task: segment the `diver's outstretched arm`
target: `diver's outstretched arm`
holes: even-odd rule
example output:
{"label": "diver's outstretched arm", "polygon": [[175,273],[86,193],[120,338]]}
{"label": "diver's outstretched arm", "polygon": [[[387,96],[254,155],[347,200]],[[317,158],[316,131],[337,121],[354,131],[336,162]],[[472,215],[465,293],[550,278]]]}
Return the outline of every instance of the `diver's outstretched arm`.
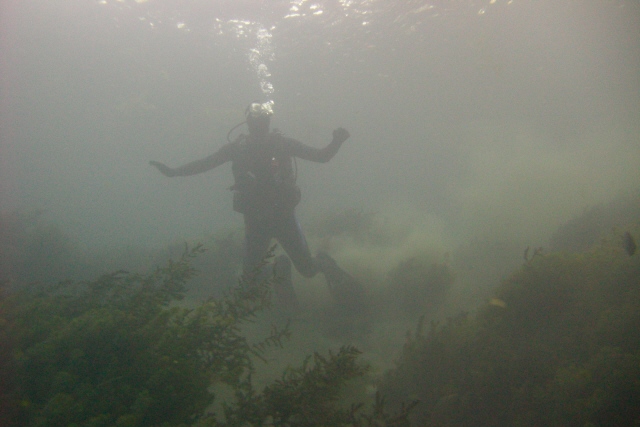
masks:
{"label": "diver's outstretched arm", "polygon": [[338,151],[341,146],[350,136],[349,132],[343,128],[338,128],[333,131],[333,138],[329,145],[322,150],[326,158],[326,162],[333,158]]}
{"label": "diver's outstretched arm", "polygon": [[333,131],[333,140],[325,147],[321,149],[308,146],[294,140],[295,144],[293,147],[293,155],[304,160],[308,160],[314,162],[325,163],[331,160],[336,154],[342,145],[350,136],[349,132],[343,128],[338,128]]}
{"label": "diver's outstretched arm", "polygon": [[208,171],[229,161],[228,151],[225,146],[213,154],[203,159],[197,160],[175,168],[171,168],[162,163],[154,161],[150,161],[149,164],[155,167],[164,175],[168,177],[183,176],[187,176],[194,175]]}

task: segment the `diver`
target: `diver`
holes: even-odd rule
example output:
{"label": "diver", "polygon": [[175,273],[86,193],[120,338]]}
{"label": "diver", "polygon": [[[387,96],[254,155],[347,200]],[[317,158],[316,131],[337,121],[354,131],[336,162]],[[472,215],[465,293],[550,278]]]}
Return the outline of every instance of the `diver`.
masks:
{"label": "diver", "polygon": [[[338,128],[333,131],[333,139],[326,147],[318,149],[291,138],[286,137],[276,130],[270,131],[270,121],[273,114],[272,102],[252,102],[245,111],[246,120],[230,130],[227,139],[228,143],[208,157],[173,168],[156,161],[149,162],[167,177],[188,176],[206,172],[230,161],[235,184],[229,189],[233,191],[233,209],[244,215],[245,233],[243,263],[243,275],[247,277],[254,273],[268,252],[271,241],[274,237],[287,255],[278,256],[273,265],[275,296],[286,311],[297,312],[298,304],[291,277],[291,263],[302,276],[309,278],[320,272],[324,274],[332,297],[338,305],[347,306],[360,305],[362,288],[356,280],[338,266],[328,254],[320,252],[313,258],[295,213],[295,209],[301,198],[300,188],[296,184],[297,173],[295,158],[322,163],[330,161],[350,135],[346,129]],[[234,130],[246,122],[250,135],[241,134],[232,142],[229,137]]]}

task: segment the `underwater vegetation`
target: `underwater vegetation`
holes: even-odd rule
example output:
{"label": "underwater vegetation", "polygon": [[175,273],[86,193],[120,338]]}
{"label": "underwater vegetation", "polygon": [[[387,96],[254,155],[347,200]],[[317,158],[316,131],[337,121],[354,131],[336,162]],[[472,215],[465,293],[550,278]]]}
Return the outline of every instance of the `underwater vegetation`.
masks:
{"label": "underwater vegetation", "polygon": [[415,320],[425,313],[430,312],[443,303],[454,281],[454,276],[450,267],[445,263],[426,263],[414,258],[401,261],[389,274],[388,305],[393,306],[407,317]]}
{"label": "underwater vegetation", "polygon": [[[156,255],[155,251],[140,247],[101,248],[90,251],[81,247],[55,223],[48,219],[46,212],[39,210],[22,212],[18,211],[0,211],[0,282],[17,285],[34,282],[52,284],[66,280],[87,280],[109,271],[124,269],[135,271],[148,271]],[[154,266],[163,263],[169,258],[165,257],[162,262],[154,262]],[[181,245],[178,257],[185,245]]]}
{"label": "underwater vegetation", "polygon": [[[289,333],[288,328],[273,328],[270,334],[258,342],[251,342],[242,335],[242,325],[253,320],[270,302],[270,282],[257,283],[245,277],[221,298],[208,300],[195,308],[187,308],[175,303],[185,297],[185,284],[196,274],[190,262],[204,249],[196,246],[185,250],[181,257],[146,275],[121,271],[104,275],[93,281],[23,286],[13,290],[3,289],[0,295],[0,403],[0,424],[16,426],[262,426],[326,426],[406,425],[406,409],[393,416],[385,413],[381,399],[374,405],[371,415],[360,409],[362,405],[339,406],[339,391],[349,380],[364,375],[369,368],[358,360],[359,350],[346,345],[325,357],[317,352],[303,362],[301,367],[288,369],[281,378],[258,392],[250,382],[257,361],[268,347],[280,346]],[[215,399],[211,385],[225,383],[235,390],[235,402],[224,404],[224,414],[205,414]]]}
{"label": "underwater vegetation", "polygon": [[397,408],[403,401],[420,400],[410,418],[418,426],[588,426],[637,425],[640,421],[640,257],[628,255],[615,238],[582,253],[538,253],[499,285],[493,299],[480,308],[475,315],[461,314],[442,323],[432,322],[428,328],[419,324],[416,332],[409,335],[395,368],[386,373],[378,389]]}
{"label": "underwater vegetation", "polygon": [[550,249],[554,251],[581,251],[586,250],[610,233],[613,228],[621,224],[629,224],[637,221],[640,216],[640,193],[629,197],[620,197],[608,203],[594,206],[586,210],[579,216],[569,221],[554,232],[550,240]]}
{"label": "underwater vegetation", "polygon": [[[227,232],[219,235],[212,235],[199,240],[208,250],[193,260],[192,264],[198,272],[197,276],[187,283],[187,298],[197,300],[205,299],[211,297],[219,298],[236,285],[242,258],[242,239],[239,237],[240,233]],[[185,244],[178,245],[182,250]]]}
{"label": "underwater vegetation", "polygon": [[68,236],[55,224],[46,223],[40,219],[45,215],[42,211],[24,213],[14,212],[0,212],[0,281],[25,281],[54,282],[69,278],[76,262],[73,258],[74,246]]}
{"label": "underwater vegetation", "polygon": [[[180,257],[185,247],[184,241],[153,249],[139,246],[132,246],[108,248],[95,248],[91,251],[83,250],[56,224],[48,220],[44,211],[22,212],[0,212],[0,282],[19,284],[34,282],[52,284],[66,280],[89,280],[107,272],[123,269],[138,272],[146,272],[173,259]],[[197,241],[207,248],[206,252],[200,254],[190,262],[200,274],[191,277],[186,286],[190,298],[206,299],[211,296],[221,297],[224,293],[237,284],[238,270],[242,255],[242,241],[232,232],[225,231],[217,234],[201,237]]]}
{"label": "underwater vegetation", "polygon": [[[640,256],[631,245],[640,234],[639,223],[588,232],[593,243],[583,252],[532,248],[523,260],[523,247],[509,242],[472,241],[444,259],[406,252],[389,263],[390,270],[378,279],[378,289],[361,279],[366,294],[361,308],[310,306],[305,318],[270,330],[261,324],[271,304],[271,283],[237,277],[240,254],[239,238],[230,233],[208,239],[206,252],[198,245],[178,247],[155,258],[146,253],[133,258],[161,262],[160,266],[146,273],[117,271],[88,280],[34,280],[46,276],[48,251],[28,249],[32,242],[60,249],[55,274],[81,267],[96,272],[94,261],[71,262],[83,258],[70,252],[68,240],[53,227],[34,227],[9,215],[0,222],[6,241],[0,253],[1,265],[13,267],[0,282],[0,426],[186,426],[209,427],[254,426],[397,426],[558,426],[581,427],[640,424]],[[568,223],[577,230],[588,229],[593,217],[590,212]],[[384,372],[377,370],[382,355],[397,354],[394,367]],[[287,348],[299,330],[310,335],[298,349]],[[407,333],[404,346],[400,346],[406,324],[423,316],[414,332]],[[581,241],[583,233],[566,234],[563,243],[568,248]],[[423,320],[439,318],[445,305],[449,313],[471,309],[440,322]],[[472,299],[458,300],[462,292],[471,291],[474,276],[478,288]],[[338,350],[314,350],[323,338]],[[38,277],[27,274],[23,266],[38,265]],[[356,234],[373,246],[365,226]],[[400,311],[405,317],[399,330],[392,322]],[[264,364],[273,360],[286,368],[266,369]],[[344,215],[368,223],[358,211]],[[364,354],[348,342],[357,341]],[[384,247],[385,239],[374,244]]]}

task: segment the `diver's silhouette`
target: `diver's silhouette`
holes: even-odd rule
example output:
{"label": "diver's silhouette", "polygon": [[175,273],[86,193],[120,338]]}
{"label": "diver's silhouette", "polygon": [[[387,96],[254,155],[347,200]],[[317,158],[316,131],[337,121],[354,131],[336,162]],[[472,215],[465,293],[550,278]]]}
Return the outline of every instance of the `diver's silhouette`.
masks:
{"label": "diver's silhouette", "polygon": [[244,215],[245,229],[243,272],[245,276],[253,273],[268,252],[271,239],[275,238],[288,256],[282,255],[276,258],[274,265],[276,297],[291,311],[297,310],[297,302],[291,278],[291,262],[303,277],[312,277],[321,271],[325,276],[332,296],[337,303],[350,305],[361,296],[362,288],[351,276],[342,270],[327,253],[319,253],[315,258],[311,255],[307,242],[295,215],[295,208],[302,197],[296,182],[295,158],[323,163],[330,161],[350,135],[346,129],[338,128],[333,131],[333,139],[326,147],[318,149],[284,136],[279,131],[270,131],[270,120],[273,113],[271,103],[252,102],[245,111],[249,135],[241,135],[232,142],[230,141],[210,156],[173,168],[154,161],[149,162],[167,177],[194,175],[208,171],[227,162],[231,162],[235,181],[232,187],[234,210]]}

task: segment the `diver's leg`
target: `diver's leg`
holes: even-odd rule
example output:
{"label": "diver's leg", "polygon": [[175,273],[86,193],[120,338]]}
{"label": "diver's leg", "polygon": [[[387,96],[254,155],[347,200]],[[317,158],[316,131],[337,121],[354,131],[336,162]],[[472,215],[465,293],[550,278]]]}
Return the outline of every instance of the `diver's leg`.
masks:
{"label": "diver's leg", "polygon": [[283,249],[289,256],[295,267],[298,272],[305,277],[309,278],[317,275],[318,269],[311,254],[305,237],[299,223],[296,218],[294,212],[282,215],[278,223],[275,236]]}
{"label": "diver's leg", "polygon": [[[293,212],[291,212],[280,216],[275,225],[275,237],[288,256],[284,256],[278,257],[276,264],[277,283],[276,294],[291,310],[298,310],[298,303],[293,286],[291,271],[292,262],[299,273],[306,277],[312,277],[318,272],[301,229]],[[278,265],[281,262],[286,262],[280,269]]]}
{"label": "diver's leg", "polygon": [[298,310],[298,302],[293,287],[291,272],[292,272],[291,261],[286,255],[281,255],[277,257],[272,265],[266,265],[262,268],[258,268],[268,251],[270,241],[277,229],[271,221],[249,218],[245,217],[245,254],[243,266],[244,276],[256,281],[273,279],[272,285],[276,299],[280,308],[284,309],[288,313],[292,313]]}
{"label": "diver's leg", "polygon": [[364,303],[364,291],[362,285],[352,276],[338,266],[335,260],[326,253],[321,251],[316,256],[315,261],[317,268],[324,274],[332,297],[335,303],[346,308],[357,309],[361,309]]}
{"label": "diver's leg", "polygon": [[292,261],[297,270],[305,277],[312,277],[319,271],[324,274],[331,294],[336,304],[346,307],[355,308],[361,308],[364,303],[364,292],[362,286],[356,279],[341,268],[337,264],[328,254],[321,252],[314,259],[311,255],[307,242],[295,215],[293,213],[283,216],[277,226],[275,235],[281,245]]}
{"label": "diver's leg", "polygon": [[278,219],[275,230],[275,236],[282,248],[289,257],[289,276],[280,282],[280,290],[283,295],[287,295],[286,299],[291,301],[292,307],[298,309],[298,304],[291,277],[291,263],[303,277],[313,277],[318,271],[310,251],[303,233],[293,211],[282,215]]}
{"label": "diver's leg", "polygon": [[263,261],[267,254],[272,236],[272,231],[268,225],[259,218],[255,218],[245,215],[245,233],[243,261],[243,275],[250,280],[259,280],[267,278],[267,269],[259,269],[259,266]]}
{"label": "diver's leg", "polygon": [[292,265],[291,260],[284,254],[277,257],[274,264],[274,290],[276,298],[282,308],[288,313],[296,313],[299,309],[299,304],[293,287],[292,276]]}

